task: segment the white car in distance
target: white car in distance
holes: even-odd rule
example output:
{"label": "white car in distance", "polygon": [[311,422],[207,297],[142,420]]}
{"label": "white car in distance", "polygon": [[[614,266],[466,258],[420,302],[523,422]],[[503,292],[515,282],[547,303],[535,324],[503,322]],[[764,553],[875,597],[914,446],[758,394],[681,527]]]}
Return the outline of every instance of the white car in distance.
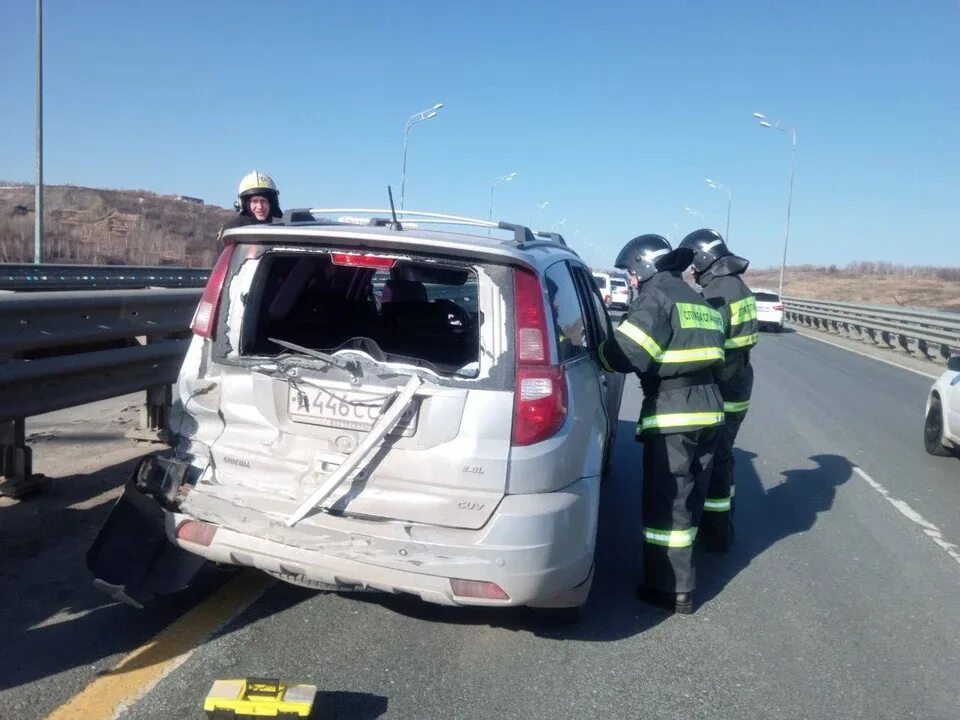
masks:
{"label": "white car in distance", "polygon": [[784,306],[780,297],[776,292],[760,288],[753,291],[756,302],[758,323],[761,329],[771,329],[777,332],[782,331],[784,324]]}
{"label": "white car in distance", "polygon": [[611,302],[611,276],[607,273],[594,271],[592,276],[603,300],[604,305],[609,309]]}
{"label": "white car in distance", "polygon": [[610,296],[609,309],[614,310],[628,310],[631,300],[631,290],[627,280],[619,277],[610,277]]}
{"label": "white car in distance", "polygon": [[947,368],[934,384],[930,391],[926,405],[924,428],[924,446],[928,453],[939,456],[947,456],[955,454],[960,445],[960,356],[954,356],[949,359]]}

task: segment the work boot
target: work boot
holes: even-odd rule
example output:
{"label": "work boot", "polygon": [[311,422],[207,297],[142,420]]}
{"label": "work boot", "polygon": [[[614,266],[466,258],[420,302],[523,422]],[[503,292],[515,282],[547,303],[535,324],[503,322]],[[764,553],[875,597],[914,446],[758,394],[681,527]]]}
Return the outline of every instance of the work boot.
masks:
{"label": "work boot", "polygon": [[693,599],[692,592],[672,593],[650,588],[642,584],[637,587],[637,596],[643,601],[649,604],[680,614],[691,614],[693,611]]}

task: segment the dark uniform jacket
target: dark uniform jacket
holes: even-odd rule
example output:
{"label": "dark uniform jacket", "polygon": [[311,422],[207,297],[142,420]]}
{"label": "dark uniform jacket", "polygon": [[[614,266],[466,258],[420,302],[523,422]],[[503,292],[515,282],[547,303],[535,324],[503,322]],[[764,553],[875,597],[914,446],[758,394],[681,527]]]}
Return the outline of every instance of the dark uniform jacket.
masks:
{"label": "dark uniform jacket", "polygon": [[749,264],[746,259],[735,256],[726,256],[718,260],[700,275],[699,281],[704,299],[721,313],[726,333],[724,366],[719,376],[719,384],[726,412],[741,413],[748,409],[752,389],[753,373],[750,364],[750,349],[759,341],[756,302],[752,293],[740,277]]}
{"label": "dark uniform jacket", "polygon": [[600,362],[610,371],[637,373],[640,377],[644,398],[636,435],[686,432],[721,424],[724,420],[722,399],[715,380],[724,360],[724,322],[719,312],[711,307],[677,272],[659,272],[643,284],[624,321],[608,334],[608,339],[599,349]]}

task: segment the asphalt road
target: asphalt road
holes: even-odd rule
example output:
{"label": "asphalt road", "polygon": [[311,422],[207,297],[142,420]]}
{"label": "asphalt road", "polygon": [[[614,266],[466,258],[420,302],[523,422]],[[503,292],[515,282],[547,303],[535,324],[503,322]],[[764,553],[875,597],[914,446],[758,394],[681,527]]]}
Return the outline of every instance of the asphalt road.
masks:
{"label": "asphalt road", "polygon": [[[848,718],[955,718],[960,716],[960,602],[960,556],[951,544],[960,542],[960,459],[926,456],[921,437],[923,405],[931,380],[792,333],[764,335],[754,354],[755,398],[737,446],[737,543],[727,556],[701,556],[697,613],[688,617],[669,616],[635,601],[641,446],[631,439],[640,401],[636,380],[627,379],[612,473],[603,486],[596,579],[586,619],[575,627],[553,624],[522,609],[508,612],[440,608],[404,598],[319,594],[276,583],[122,715],[139,720],[201,717],[201,701],[214,678],[267,675],[316,684],[322,689],[315,717],[360,718]],[[171,600],[150,613],[117,607],[58,582],[66,601],[49,602],[45,586],[22,587],[9,575],[4,596],[36,607],[9,614],[0,644],[25,648],[29,663],[17,652],[0,655],[0,717],[42,718],[118,657],[204,594]],[[43,614],[64,604],[53,626]],[[63,551],[78,557],[68,537]],[[70,578],[82,583],[84,574],[74,569]],[[43,654],[30,649],[46,642]]]}

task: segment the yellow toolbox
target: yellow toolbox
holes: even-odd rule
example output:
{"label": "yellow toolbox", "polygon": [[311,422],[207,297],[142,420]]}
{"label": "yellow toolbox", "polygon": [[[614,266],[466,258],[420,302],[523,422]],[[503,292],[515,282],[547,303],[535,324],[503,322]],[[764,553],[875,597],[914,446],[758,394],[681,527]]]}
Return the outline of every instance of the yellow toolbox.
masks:
{"label": "yellow toolbox", "polygon": [[283,718],[305,718],[310,716],[317,689],[314,685],[288,685],[276,679],[259,678],[216,680],[204,701],[204,709],[208,717],[217,720],[241,720],[266,717]]}

